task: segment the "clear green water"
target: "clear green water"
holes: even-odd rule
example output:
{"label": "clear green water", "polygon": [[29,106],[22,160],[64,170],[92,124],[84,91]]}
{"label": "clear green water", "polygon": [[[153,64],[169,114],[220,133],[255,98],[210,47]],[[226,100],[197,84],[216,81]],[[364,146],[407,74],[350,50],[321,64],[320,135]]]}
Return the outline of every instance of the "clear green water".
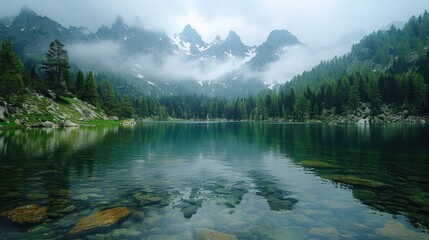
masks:
{"label": "clear green water", "polygon": [[[60,239],[77,237],[66,234],[78,220],[95,212],[117,206],[125,206],[133,212],[117,225],[83,234],[79,238],[96,239],[194,239],[203,227],[234,235],[239,239],[359,239],[429,239],[429,159],[429,127],[424,125],[334,126],[311,124],[209,123],[140,123],[133,127],[86,128],[72,129],[35,129],[0,131],[0,212],[28,204],[35,204],[48,207],[48,216],[42,223],[29,226],[15,225],[4,218],[0,219],[0,239]],[[139,197],[147,194],[160,197],[163,201],[148,205],[141,203]]]}

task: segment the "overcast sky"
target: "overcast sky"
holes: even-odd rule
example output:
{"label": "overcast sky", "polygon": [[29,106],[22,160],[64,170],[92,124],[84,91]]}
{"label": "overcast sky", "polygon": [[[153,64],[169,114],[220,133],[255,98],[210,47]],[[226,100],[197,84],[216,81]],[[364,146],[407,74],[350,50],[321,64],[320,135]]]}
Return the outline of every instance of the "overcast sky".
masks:
{"label": "overcast sky", "polygon": [[151,29],[163,30],[170,34],[179,33],[186,24],[191,24],[202,36],[204,41],[211,42],[218,34],[224,39],[230,30],[235,30],[241,37],[243,42],[248,45],[260,45],[272,29],[286,29],[298,37],[301,42],[314,46],[332,46],[340,36],[360,27],[368,33],[384,27],[391,22],[398,21],[406,22],[413,15],[418,15],[429,9],[429,0],[277,0],[159,0],[155,1],[131,0],[0,0],[0,16],[8,16],[18,13],[20,8],[25,4],[41,15],[45,15],[57,21],[66,27],[71,25],[87,27],[95,32],[102,25],[111,26],[118,14],[122,15],[127,24],[131,25],[135,17],[139,16],[144,26]]}

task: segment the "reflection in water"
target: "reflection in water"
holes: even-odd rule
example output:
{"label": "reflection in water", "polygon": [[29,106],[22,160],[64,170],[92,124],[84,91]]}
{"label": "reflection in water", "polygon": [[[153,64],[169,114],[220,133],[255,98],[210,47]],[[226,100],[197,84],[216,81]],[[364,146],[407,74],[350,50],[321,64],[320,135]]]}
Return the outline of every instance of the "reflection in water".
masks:
{"label": "reflection in water", "polygon": [[[135,238],[150,237],[166,239],[168,234],[190,239],[197,235],[202,227],[236,235],[240,239],[283,239],[285,235],[295,239],[320,238],[366,238],[389,237],[391,227],[398,229],[408,237],[429,238],[418,231],[429,227],[429,185],[427,172],[429,151],[428,141],[429,131],[427,126],[343,126],[243,123],[142,123],[132,127],[61,129],[36,129],[5,131],[0,133],[0,212],[29,204],[36,204],[48,207],[47,219],[39,224],[22,229],[0,217],[0,239],[65,237],[78,220],[95,212],[117,206],[124,206],[131,210],[130,216],[118,225],[85,233],[82,237],[103,238]],[[407,217],[418,229],[413,229],[403,216]],[[390,213],[397,215],[395,221]]]}

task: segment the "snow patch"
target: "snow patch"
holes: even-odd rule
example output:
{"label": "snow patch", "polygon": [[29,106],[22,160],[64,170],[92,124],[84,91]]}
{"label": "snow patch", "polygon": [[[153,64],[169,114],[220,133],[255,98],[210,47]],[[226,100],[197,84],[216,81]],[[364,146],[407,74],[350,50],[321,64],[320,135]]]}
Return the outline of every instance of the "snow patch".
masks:
{"label": "snow patch", "polygon": [[[138,73],[136,76],[137,78],[144,79],[145,78],[142,74]],[[148,80],[148,82],[149,82],[149,81]]]}
{"label": "snow patch", "polygon": [[133,65],[140,69],[143,69],[141,65],[137,64],[135,64]]}
{"label": "snow patch", "polygon": [[186,54],[188,55],[192,54],[190,52],[190,49],[191,43],[187,42],[185,42],[181,40],[179,35],[175,35],[173,36],[169,36],[170,39],[172,44],[176,45],[179,49],[185,51]]}
{"label": "snow patch", "polygon": [[25,29],[25,27],[21,29],[21,31],[22,33]]}
{"label": "snow patch", "polygon": [[256,53],[256,48],[252,48],[247,51],[249,52],[246,52],[246,57],[241,61],[244,63],[248,62],[249,61],[253,58],[255,57]]}
{"label": "snow patch", "polygon": [[154,85],[152,86],[158,87],[156,84],[150,81],[147,81],[149,85]]}

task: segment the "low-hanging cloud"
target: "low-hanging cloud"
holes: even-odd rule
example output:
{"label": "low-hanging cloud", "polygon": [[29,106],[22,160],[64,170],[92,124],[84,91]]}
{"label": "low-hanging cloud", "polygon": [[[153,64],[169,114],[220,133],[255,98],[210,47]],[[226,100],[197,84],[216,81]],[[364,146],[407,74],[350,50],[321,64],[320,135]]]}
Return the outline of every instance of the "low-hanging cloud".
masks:
{"label": "low-hanging cloud", "polygon": [[84,66],[89,69],[96,69],[103,68],[110,69],[116,66],[119,61],[119,56],[121,56],[122,48],[120,44],[112,41],[100,41],[102,42],[86,43],[79,43],[73,44],[66,46],[67,51],[68,49],[70,60],[73,62],[78,63],[82,67]]}
{"label": "low-hanging cloud", "polygon": [[350,45],[340,45],[330,48],[322,48],[314,49],[305,45],[296,45],[291,47],[290,47],[281,54],[278,60],[269,64],[265,70],[255,74],[267,84],[282,83],[291,80],[295,76],[305,71],[311,70],[314,66],[318,65],[322,60],[328,60],[333,58],[336,56],[342,56],[350,50]]}
{"label": "low-hanging cloud", "polygon": [[103,41],[94,43],[80,43],[67,46],[71,61],[78,64],[81,68],[87,70],[102,71],[106,70],[131,75],[142,78],[147,77],[155,78],[166,81],[194,80],[200,82],[214,80],[224,75],[241,67],[244,63],[241,59],[229,56],[224,59],[218,59],[210,57],[200,58],[192,58],[184,54],[175,54],[164,56],[161,62],[157,60],[151,55],[136,55],[128,56],[120,44],[113,41]]}

